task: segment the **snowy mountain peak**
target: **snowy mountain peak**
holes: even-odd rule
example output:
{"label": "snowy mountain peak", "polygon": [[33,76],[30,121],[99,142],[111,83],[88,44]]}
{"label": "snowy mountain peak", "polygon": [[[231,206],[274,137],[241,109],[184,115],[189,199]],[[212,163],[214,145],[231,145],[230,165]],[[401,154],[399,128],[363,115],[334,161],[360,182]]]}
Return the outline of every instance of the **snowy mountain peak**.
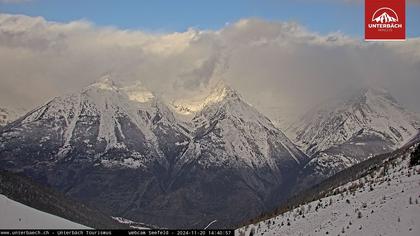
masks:
{"label": "snowy mountain peak", "polygon": [[139,81],[133,84],[134,85],[127,86],[121,89],[128,95],[128,96],[130,100],[139,102],[143,103],[148,102],[155,98],[155,95],[149,90]]}
{"label": "snowy mountain peak", "polygon": [[[73,150],[85,148],[91,152],[96,152],[97,156],[107,155],[108,151],[117,149],[125,151],[138,158],[127,164],[124,158],[113,158],[113,163],[137,167],[140,165],[139,157],[143,161],[147,161],[146,156],[155,155],[159,157],[164,155],[149,152],[147,145],[155,146],[161,132],[160,126],[166,126],[161,130],[172,129],[174,133],[178,132],[177,124],[168,108],[148,90],[139,83],[125,87],[115,82],[108,75],[103,77],[96,82],[77,92],[64,96],[54,98],[49,102],[27,115],[23,121],[25,124],[44,125],[48,121],[53,128],[52,134],[46,134],[46,140],[50,135],[57,136],[60,142],[57,158],[63,158],[71,154]],[[185,140],[180,133],[175,139],[181,143]],[[145,147],[132,142],[132,139],[138,141],[143,140]],[[139,137],[132,138],[133,134]],[[107,160],[102,160],[105,164]],[[58,130],[59,134],[54,133]]]}
{"label": "snowy mountain peak", "polygon": [[[305,163],[308,159],[284,134],[273,125],[269,119],[241,98],[237,92],[224,83],[218,83],[207,97],[202,104],[202,109],[197,112],[192,120],[197,138],[204,135],[208,138],[224,144],[225,151],[231,156],[236,156],[246,163],[251,166],[262,166],[266,165],[274,170],[278,169],[275,163],[279,161],[279,157],[290,160],[298,165]],[[274,154],[277,152],[283,152],[282,155]]]}
{"label": "snowy mountain peak", "polygon": [[226,97],[239,97],[239,94],[232,88],[228,85],[226,81],[222,80],[221,80],[217,82],[213,88],[212,91],[209,96],[225,98]]}
{"label": "snowy mountain peak", "polygon": [[383,88],[367,87],[368,88],[363,88],[359,90],[362,95],[367,96],[391,96],[391,95],[388,90],[387,90]]}
{"label": "snowy mountain peak", "polygon": [[386,90],[382,88],[374,88],[368,87],[370,88],[364,88],[359,90],[353,98],[349,99],[349,101],[348,102],[356,104],[360,104],[362,103],[366,104],[383,103],[388,103],[398,107],[403,108],[402,107],[392,95]]}
{"label": "snowy mountain peak", "polygon": [[211,91],[204,101],[204,105],[216,104],[225,100],[241,100],[241,99],[240,95],[225,82],[223,81],[219,81],[211,90]]}
{"label": "snowy mountain peak", "polygon": [[365,88],[353,93],[350,97],[331,99],[334,101],[328,102],[304,115],[299,121],[295,123],[288,129],[289,133],[295,133],[294,140],[307,150],[307,153],[311,155],[319,151],[325,150],[336,145],[342,144],[357,136],[371,134],[375,133],[376,136],[381,136],[384,141],[391,143],[392,148],[396,148],[408,141],[411,137],[417,133],[416,124],[418,124],[418,118],[412,113],[403,108],[390,93],[383,89],[369,88]]}
{"label": "snowy mountain peak", "polygon": [[118,90],[119,87],[117,83],[112,79],[111,75],[108,74],[103,76],[102,77],[87,87],[86,89],[93,88],[98,88],[104,90]]}
{"label": "snowy mountain peak", "polygon": [[224,81],[220,81],[214,85],[209,91],[206,96],[199,96],[195,98],[189,99],[182,99],[172,102],[172,106],[174,107],[176,112],[185,115],[193,115],[201,111],[207,106],[221,102],[226,99],[230,99],[239,98],[239,96],[237,92],[229,86]]}
{"label": "snowy mountain peak", "polygon": [[306,177],[302,183],[319,181],[343,169],[377,155],[392,151],[409,142],[418,132],[419,118],[412,113],[406,110],[394,99],[390,93],[383,89],[367,88],[353,92],[350,96],[343,96],[335,99],[309,112],[289,128],[288,133],[294,135],[293,139],[312,159],[304,168]]}
{"label": "snowy mountain peak", "polygon": [[119,83],[112,79],[111,75],[105,75],[98,80],[82,90],[83,93],[99,93],[99,96],[104,96],[103,92],[118,93],[122,95],[122,96],[126,96],[131,101],[143,103],[149,102],[155,98],[155,95],[143,85],[141,81],[138,81],[127,85],[123,85]]}
{"label": "snowy mountain peak", "polygon": [[[277,191],[292,185],[299,171],[309,160],[280,130],[276,129],[268,119],[241,99],[235,91],[224,84],[218,84],[201,99],[187,107],[195,115],[187,123],[177,119],[165,103],[156,98],[144,104],[137,101],[152,97],[141,84],[130,87],[121,87],[106,78],[77,93],[53,99],[0,132],[0,153],[5,153],[0,160],[0,164],[10,170],[26,170],[49,185],[90,202],[97,203],[114,211],[116,215],[124,215],[136,221],[176,228],[191,227],[203,228],[212,220],[219,219],[220,227],[226,228],[260,212],[275,199],[285,197]],[[193,213],[185,204],[178,204],[187,200],[195,204]],[[242,210],[251,205],[245,215]],[[191,225],[197,218],[201,221]],[[215,201],[214,195],[220,200]],[[175,219],[174,215],[182,216]]]}

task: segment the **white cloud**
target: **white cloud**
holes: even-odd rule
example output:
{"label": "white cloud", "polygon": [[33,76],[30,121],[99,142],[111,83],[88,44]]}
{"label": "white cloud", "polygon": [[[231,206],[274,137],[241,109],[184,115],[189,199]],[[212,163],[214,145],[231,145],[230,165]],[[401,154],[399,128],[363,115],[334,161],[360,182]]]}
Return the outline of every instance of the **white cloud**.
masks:
{"label": "white cloud", "polygon": [[209,84],[221,79],[226,80],[240,91],[247,100],[259,106],[301,107],[306,108],[343,89],[373,84],[389,88],[401,100],[410,106],[420,111],[420,78],[420,39],[411,39],[406,42],[394,43],[367,43],[340,33],[333,33],[325,35],[312,32],[293,22],[271,22],[255,19],[244,19],[216,31],[207,31],[190,29],[185,32],[165,33],[154,33],[97,26],[83,20],[66,23],[49,22],[40,17],[0,14],[0,103],[30,106],[38,105],[54,96],[80,89],[95,80],[105,72],[111,72],[119,79],[124,82],[140,81],[154,91],[170,98],[186,96],[205,90]]}

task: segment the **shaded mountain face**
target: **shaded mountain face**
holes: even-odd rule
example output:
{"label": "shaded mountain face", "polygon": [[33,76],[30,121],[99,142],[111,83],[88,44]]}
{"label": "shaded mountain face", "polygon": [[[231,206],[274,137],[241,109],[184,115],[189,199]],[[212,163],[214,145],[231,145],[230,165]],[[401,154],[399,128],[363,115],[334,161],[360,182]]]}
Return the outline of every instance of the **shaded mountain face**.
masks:
{"label": "shaded mountain face", "polygon": [[313,182],[310,176],[320,179],[324,178],[352,165],[375,155],[388,152],[396,149],[410,140],[413,136],[417,134],[420,120],[416,115],[406,110],[387,92],[383,90],[373,89],[364,89],[343,100],[339,100],[310,112],[297,122],[290,127],[288,131],[295,134],[293,138],[299,146],[301,146],[312,159],[305,168],[304,171],[307,182]]}
{"label": "shaded mountain face", "polygon": [[[196,153],[189,156],[198,157],[191,172],[197,172],[199,176],[214,172],[218,174],[211,181],[207,181],[206,185],[199,187],[206,191],[216,192],[225,191],[222,195],[216,194],[206,195],[207,201],[212,201],[211,207],[222,210],[223,208],[228,209],[229,213],[215,218],[219,221],[237,223],[241,219],[246,219],[257,213],[270,209],[281,199],[288,197],[289,191],[294,183],[296,175],[309,159],[298,149],[265,117],[252,107],[243,101],[235,91],[225,87],[217,87],[211,96],[219,99],[214,103],[209,102],[203,109],[196,114],[192,120],[194,130],[193,141],[191,150]],[[229,224],[219,224],[214,227],[228,227]],[[229,204],[225,204],[227,200]]]}
{"label": "shaded mountain face", "polygon": [[298,172],[310,159],[294,146],[270,121],[241,99],[235,91],[223,85],[217,86],[199,109],[195,111],[191,121],[180,120],[176,109],[170,107],[141,86],[125,87],[118,86],[107,77],[98,82],[89,86],[78,93],[56,98],[0,130],[0,161],[2,168],[23,173],[68,195],[104,209],[108,214],[163,227],[205,227],[210,221],[217,220],[213,227],[228,227],[269,209],[280,199],[287,197],[290,187],[294,182]]}
{"label": "shaded mountain face", "polygon": [[[89,207],[82,203],[68,197],[54,190],[38,184],[24,176],[6,171],[0,169],[0,196],[3,196],[2,203],[7,203],[9,199],[13,200],[32,208],[43,212],[42,215],[33,212],[33,210],[27,211],[14,211],[13,207],[5,205],[10,209],[2,209],[1,219],[5,218],[6,222],[1,222],[0,226],[11,228],[13,224],[18,228],[61,228],[63,227],[78,228],[84,224],[83,228],[88,227],[99,229],[109,229],[128,228],[127,226],[119,223],[107,215],[95,208]],[[53,216],[57,216],[81,225],[63,223],[63,219],[58,220]],[[48,219],[39,220],[46,216]],[[52,214],[47,216],[45,213]],[[31,221],[33,217],[37,218]],[[8,198],[6,201],[4,196]],[[22,217],[22,220],[17,219]]]}

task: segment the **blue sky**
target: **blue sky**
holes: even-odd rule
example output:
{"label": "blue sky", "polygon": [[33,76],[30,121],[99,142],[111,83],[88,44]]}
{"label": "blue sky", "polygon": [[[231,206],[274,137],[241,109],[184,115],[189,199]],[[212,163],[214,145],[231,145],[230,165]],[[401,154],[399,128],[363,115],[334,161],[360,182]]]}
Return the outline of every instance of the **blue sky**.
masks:
{"label": "blue sky", "polygon": [[[49,0],[21,0],[16,3],[8,3],[0,3],[0,12],[5,13],[23,14],[31,16],[42,16],[48,20],[62,22],[83,19],[90,21],[99,26],[113,26],[123,29],[139,29],[147,31],[161,31],[165,32],[184,31],[190,27],[201,29],[219,29],[229,22],[234,22],[241,18],[256,17],[269,20],[288,21],[295,21],[316,32],[325,33],[339,31],[346,34],[362,38],[363,34],[363,3],[349,3],[344,0],[308,0],[286,1],[264,0],[209,0],[205,1],[189,0],[163,1],[165,0],[144,1],[78,0],[65,1]],[[420,37],[420,4],[408,4],[407,9],[407,37]]]}

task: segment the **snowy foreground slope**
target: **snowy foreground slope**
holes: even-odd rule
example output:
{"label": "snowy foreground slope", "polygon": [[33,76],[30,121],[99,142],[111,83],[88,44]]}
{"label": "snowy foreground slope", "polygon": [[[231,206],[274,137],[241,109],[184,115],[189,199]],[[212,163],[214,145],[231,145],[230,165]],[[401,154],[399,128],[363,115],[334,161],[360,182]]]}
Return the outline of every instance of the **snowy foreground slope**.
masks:
{"label": "snowy foreground slope", "polygon": [[363,177],[334,189],[328,193],[326,197],[308,203],[295,208],[276,217],[238,229],[236,233],[240,235],[357,235],[420,235],[420,226],[419,222],[420,212],[420,166],[409,167],[410,153],[414,150],[414,146],[398,158],[384,162],[381,166]]}
{"label": "snowy foreground slope", "polygon": [[[91,207],[83,203],[67,197],[65,195],[45,186],[40,185],[23,175],[0,170],[0,194],[12,201],[17,202],[30,208],[32,208],[50,215],[56,216],[61,219],[66,219],[69,221],[92,228],[105,229],[125,229],[129,227],[114,220],[107,214],[97,209]],[[15,222],[12,217],[12,222],[6,221],[4,217],[10,216],[9,212],[13,212],[17,209],[7,206],[9,207],[0,206],[0,217],[2,228],[13,228]],[[31,220],[30,223],[35,222]]]}
{"label": "snowy foreground slope", "polygon": [[3,195],[0,194],[0,229],[89,229],[88,227],[75,223],[60,217],[43,212],[20,203],[12,200]]}

